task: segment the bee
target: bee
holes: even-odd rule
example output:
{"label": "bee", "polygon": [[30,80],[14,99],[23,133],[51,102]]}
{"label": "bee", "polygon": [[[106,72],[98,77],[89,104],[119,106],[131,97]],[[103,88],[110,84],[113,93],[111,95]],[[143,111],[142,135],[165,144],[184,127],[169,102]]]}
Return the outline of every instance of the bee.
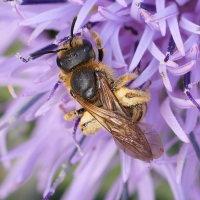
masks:
{"label": "bee", "polygon": [[157,133],[150,124],[140,122],[147,112],[147,104],[150,100],[151,96],[149,89],[149,84],[144,90],[130,89],[125,86],[138,77],[137,73],[128,73],[116,79],[114,78],[112,70],[106,65],[102,63],[104,55],[104,50],[102,46],[102,41],[98,34],[89,27],[88,30],[89,30],[98,50],[98,62],[96,59],[96,54],[92,45],[89,41],[78,36],[73,37],[73,32],[75,24],[77,18],[75,16],[71,28],[71,38],[63,43],[56,52],[57,52],[57,64],[60,69],[59,79],[66,87],[71,95],[83,108],[78,110],[74,110],[64,114],[64,120],[72,120],[77,116],[81,116],[80,124],[80,128],[85,135],[90,135],[95,133],[102,127],[110,133],[111,133],[118,148],[124,151],[124,153],[134,158],[136,158],[146,162],[150,162],[154,159],[160,158],[163,154],[164,151],[162,143]]}

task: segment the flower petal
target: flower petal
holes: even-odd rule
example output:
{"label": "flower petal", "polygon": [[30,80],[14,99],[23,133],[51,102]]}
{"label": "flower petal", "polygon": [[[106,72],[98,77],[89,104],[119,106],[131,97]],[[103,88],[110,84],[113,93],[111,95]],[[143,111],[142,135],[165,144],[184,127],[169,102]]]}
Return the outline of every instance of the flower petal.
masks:
{"label": "flower petal", "polygon": [[[165,36],[166,34],[166,23],[165,19],[162,19],[158,21],[158,22],[162,36]],[[158,12],[163,9],[165,8],[165,0],[156,0],[156,8],[157,12]]]}
{"label": "flower petal", "polygon": [[130,21],[130,17],[125,17],[115,13],[111,11],[104,7],[100,6],[98,8],[98,12],[99,12],[101,16],[109,20],[121,23],[128,21]]}
{"label": "flower petal", "polygon": [[19,24],[21,26],[29,26],[35,24],[41,23],[42,22],[49,21],[65,17],[65,16],[70,17],[74,16],[74,14],[75,12],[76,14],[80,7],[76,6],[75,6],[72,4],[67,4],[60,7],[56,8],[55,8],[39,14],[35,16],[22,20]]}
{"label": "flower petal", "polygon": [[169,100],[169,98],[165,98],[167,99],[162,103],[160,110],[161,110],[161,113],[166,122],[174,132],[179,138],[182,141],[186,143],[189,143],[190,142],[188,138],[180,125],[176,119],[170,107]]}
{"label": "flower petal", "polygon": [[67,91],[65,87],[62,84],[52,98],[40,107],[35,114],[35,118],[36,117],[43,115],[55,105],[60,102],[61,102],[61,99],[67,95]]}
{"label": "flower petal", "polygon": [[137,88],[143,84],[144,83],[151,78],[152,75],[156,72],[158,68],[158,64],[159,64],[157,60],[154,58],[147,67],[142,73],[130,86],[130,88]]}
{"label": "flower petal", "polygon": [[166,67],[165,65],[159,65],[159,72],[163,80],[163,82],[166,88],[169,92],[172,92],[173,90],[169,79],[167,74]]}
{"label": "flower petal", "polygon": [[183,56],[185,55],[185,50],[183,45],[183,41],[182,41],[180,33],[178,23],[176,15],[175,17],[170,17],[172,18],[167,19],[170,31],[173,37],[174,41],[176,45],[176,46]]}
{"label": "flower petal", "polygon": [[141,38],[135,53],[132,60],[129,68],[129,72],[131,72],[136,68],[140,61],[143,55],[148,47],[148,46],[152,40],[154,33],[154,31],[148,26],[146,26],[143,34]]}
{"label": "flower petal", "polygon": [[162,63],[166,64],[168,66],[173,67],[177,67],[178,65],[178,64],[169,60],[165,63],[166,62],[163,62],[163,61],[165,57],[164,55],[158,48],[155,44],[154,42],[151,42],[148,47],[149,52],[159,61],[160,61],[162,65]]}
{"label": "flower petal", "polygon": [[178,156],[177,159],[176,174],[176,181],[179,185],[181,182],[181,180],[183,168],[185,162],[186,156],[190,146],[189,144],[183,144],[180,151]]}
{"label": "flower petal", "polygon": [[174,3],[169,6],[157,12],[156,14],[152,15],[151,16],[151,17],[146,20],[146,23],[149,23],[156,22],[163,19],[167,19],[174,18],[174,16],[178,15],[179,13],[177,5]]}
{"label": "flower petal", "polygon": [[189,13],[186,14],[182,14],[181,16],[180,23],[179,23],[181,28],[182,28],[188,31],[196,34],[200,34],[200,26],[194,23],[187,19],[189,18],[193,17],[191,18],[195,17]]}
{"label": "flower petal", "polygon": [[174,68],[170,68],[170,67],[167,68],[173,75],[178,76],[185,74],[192,70],[195,66],[196,64],[196,60],[193,60],[189,62],[184,65]]}
{"label": "flower petal", "polygon": [[132,158],[124,153],[124,152],[120,150],[120,154],[122,165],[122,178],[124,183],[126,183],[128,181],[131,167],[131,164]]}
{"label": "flower petal", "polygon": [[[189,51],[194,43],[200,44],[199,43],[200,38],[199,35],[193,34],[187,39],[187,40],[184,44],[185,53],[186,55],[190,52]],[[178,50],[169,58],[172,60],[178,60],[182,58],[183,56],[179,50]]]}
{"label": "flower petal", "polygon": [[124,58],[122,53],[121,50],[119,43],[119,31],[121,27],[122,26],[118,26],[115,31],[112,37],[111,38],[111,44],[113,52],[114,55],[116,60],[118,61],[116,62],[123,63],[125,64]]}
{"label": "flower petal", "polygon": [[[170,99],[172,100],[175,105],[181,108],[187,109],[188,108],[193,108],[196,106],[189,100],[187,100],[175,97],[170,94],[168,94]],[[200,99],[195,99],[195,100],[200,106]]]}

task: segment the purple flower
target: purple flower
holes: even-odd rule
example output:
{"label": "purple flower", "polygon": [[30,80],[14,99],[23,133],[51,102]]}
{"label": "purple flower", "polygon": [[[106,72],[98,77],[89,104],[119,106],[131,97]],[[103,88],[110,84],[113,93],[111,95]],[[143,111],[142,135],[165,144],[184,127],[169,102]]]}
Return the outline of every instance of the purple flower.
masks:
{"label": "purple flower", "polygon": [[[127,199],[137,192],[139,200],[155,199],[155,190],[164,180],[168,181],[175,200],[200,199],[199,179],[198,178],[200,153],[199,146],[200,142],[199,127],[200,96],[197,83],[200,81],[199,38],[200,31],[199,20],[200,1],[179,0],[173,1],[158,0],[154,1],[148,0],[118,0],[114,1],[102,0],[72,0],[68,1],[62,0],[4,0],[0,7],[0,20],[1,39],[0,52],[0,82],[2,87],[7,86],[10,93],[14,99],[6,104],[6,108],[0,122],[0,160],[8,174],[0,186],[0,199],[5,199],[19,188],[27,179],[33,175],[37,176],[37,188],[46,200],[53,195],[57,187],[67,175],[72,165],[79,163],[73,173],[73,180],[62,197],[63,200],[72,199],[94,199],[107,175],[120,163],[121,167],[121,172],[107,191],[104,199]],[[84,136],[78,126],[80,118],[78,118],[72,122],[63,120],[63,110],[67,112],[81,107],[68,93],[64,85],[58,80],[59,69],[56,63],[56,54],[39,55],[41,51],[55,51],[62,42],[70,38],[71,23],[75,15],[77,19],[74,30],[74,34],[86,38],[95,46],[88,29],[85,25],[89,23],[102,39],[105,52],[103,63],[109,65],[116,73],[117,77],[134,71],[139,68],[141,73],[136,80],[129,84],[129,88],[142,88],[144,84],[150,80],[151,100],[148,105],[148,111],[143,121],[151,124],[161,136],[165,152],[163,156],[147,165],[139,160],[133,159],[122,152],[115,154],[118,150],[111,135],[102,129],[92,136]],[[16,125],[35,120],[35,125],[28,140],[10,150],[7,149],[6,137],[10,130],[15,130]],[[5,53],[17,39],[22,47],[16,56],[5,56]],[[53,30],[58,32],[55,39],[49,39],[47,30]],[[17,137],[21,137],[20,131],[14,131]],[[14,86],[20,87],[19,91],[15,93]],[[169,152],[170,150],[176,151],[172,156]],[[60,169],[57,177],[55,173]],[[17,162],[11,163],[14,158]]]}

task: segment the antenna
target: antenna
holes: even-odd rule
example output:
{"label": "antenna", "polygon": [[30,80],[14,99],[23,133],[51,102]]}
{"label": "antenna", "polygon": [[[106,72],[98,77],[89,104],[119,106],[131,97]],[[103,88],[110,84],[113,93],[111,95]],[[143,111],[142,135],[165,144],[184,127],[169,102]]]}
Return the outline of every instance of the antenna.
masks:
{"label": "antenna", "polygon": [[74,28],[77,18],[77,16],[75,16],[72,23],[71,28],[71,36],[70,43],[70,47],[72,47],[73,34]]}

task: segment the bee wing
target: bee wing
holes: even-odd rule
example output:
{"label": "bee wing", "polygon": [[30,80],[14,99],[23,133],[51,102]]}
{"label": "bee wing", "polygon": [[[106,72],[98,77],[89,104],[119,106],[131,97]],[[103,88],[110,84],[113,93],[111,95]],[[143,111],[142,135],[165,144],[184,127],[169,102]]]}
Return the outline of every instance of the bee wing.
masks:
{"label": "bee wing", "polygon": [[[155,158],[161,157],[162,153],[163,153],[162,144],[159,139],[159,143],[158,140],[159,137],[155,130],[150,129],[151,125],[135,122],[128,116],[128,114],[124,108],[119,102],[111,90],[109,85],[107,81],[102,74],[98,72],[97,76],[98,88],[99,86],[100,99],[103,105],[103,108],[100,108],[94,105],[75,95],[71,92],[72,96],[101,124],[106,130],[112,134],[117,146],[121,149],[128,155],[134,158],[137,158],[146,162],[150,162]],[[144,134],[145,132],[148,133],[148,137],[146,138]],[[152,145],[148,143],[147,139],[151,140]]]}

